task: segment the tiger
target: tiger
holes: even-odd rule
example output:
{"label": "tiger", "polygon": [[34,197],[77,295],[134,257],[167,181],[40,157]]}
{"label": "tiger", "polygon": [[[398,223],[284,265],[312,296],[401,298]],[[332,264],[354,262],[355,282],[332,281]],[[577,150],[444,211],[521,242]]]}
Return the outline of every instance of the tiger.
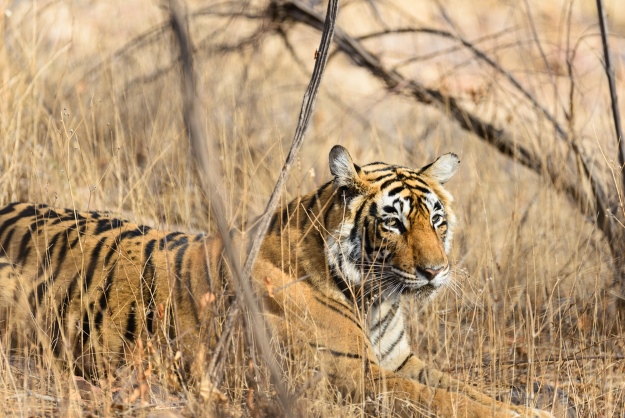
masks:
{"label": "tiger", "polygon": [[[428,365],[411,351],[402,301],[406,297],[425,303],[450,281],[450,253],[456,216],[452,208],[453,198],[443,186],[456,174],[460,160],[455,153],[446,154],[418,169],[378,162],[357,166],[345,148],[336,144],[329,153],[329,168],[333,178],[316,190],[279,207],[272,216],[251,274],[251,283],[273,336],[291,353],[312,350],[330,384],[355,404],[391,393],[391,407],[398,416],[479,417],[552,417],[548,412],[502,402]],[[157,341],[175,341],[184,359],[192,359],[200,344],[213,348],[220,336],[220,327],[207,324],[223,322],[233,297],[232,272],[224,253],[222,237],[158,230],[99,212],[58,209],[42,204],[12,203],[0,210],[0,320],[5,339],[15,334],[19,304],[24,312],[22,323],[34,320],[38,338],[47,339],[47,346],[57,357],[67,351],[73,354],[74,366],[88,370],[90,364],[115,364],[123,359],[135,342],[147,336]],[[206,295],[211,295],[211,309],[206,309]],[[233,233],[245,245],[246,238]],[[216,321],[205,321],[207,315]]]}

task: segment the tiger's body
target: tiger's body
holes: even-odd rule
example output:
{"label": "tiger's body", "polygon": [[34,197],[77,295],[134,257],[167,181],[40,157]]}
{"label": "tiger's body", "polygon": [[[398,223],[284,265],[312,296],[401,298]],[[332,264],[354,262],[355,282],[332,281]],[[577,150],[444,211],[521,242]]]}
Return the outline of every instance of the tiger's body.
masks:
{"label": "tiger's body", "polygon": [[[411,353],[400,303],[402,293],[426,300],[449,279],[448,255],[455,220],[449,193],[441,186],[456,173],[458,158],[448,153],[419,171],[377,162],[358,168],[345,149],[336,145],[330,153],[330,168],[334,178],[309,195],[296,199],[275,213],[253,269],[253,283],[275,337],[294,352],[313,349],[329,382],[355,401],[377,396],[382,387],[392,395],[394,409],[403,416],[416,416],[419,411],[443,417],[527,416],[550,417],[548,413],[498,402],[444,373],[431,368]],[[54,353],[70,349],[78,365],[87,365],[94,361],[115,362],[143,335],[176,341],[185,358],[192,359],[200,344],[214,345],[220,334],[219,327],[232,296],[228,266],[223,258],[221,238],[165,232],[90,212],[52,209],[44,205],[12,204],[0,210],[0,319],[6,335],[22,305],[22,318],[35,318],[38,338],[47,338]],[[205,295],[215,296],[207,309]]]}

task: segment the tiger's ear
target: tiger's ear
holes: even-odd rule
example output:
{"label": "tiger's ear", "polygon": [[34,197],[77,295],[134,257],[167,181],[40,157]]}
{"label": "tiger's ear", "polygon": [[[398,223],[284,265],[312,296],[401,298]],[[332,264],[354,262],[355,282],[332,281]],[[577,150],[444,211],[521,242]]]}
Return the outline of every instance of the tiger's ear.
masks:
{"label": "tiger's ear", "polygon": [[441,156],[434,162],[422,168],[421,172],[436,180],[442,184],[446,183],[456,172],[460,161],[457,155],[453,153],[448,153]]}
{"label": "tiger's ear", "polygon": [[347,150],[343,147],[339,145],[335,145],[331,150],[329,156],[329,164],[330,170],[335,179],[335,184],[339,187],[346,187],[350,189],[360,189],[361,184],[358,174],[359,169],[354,164]]}

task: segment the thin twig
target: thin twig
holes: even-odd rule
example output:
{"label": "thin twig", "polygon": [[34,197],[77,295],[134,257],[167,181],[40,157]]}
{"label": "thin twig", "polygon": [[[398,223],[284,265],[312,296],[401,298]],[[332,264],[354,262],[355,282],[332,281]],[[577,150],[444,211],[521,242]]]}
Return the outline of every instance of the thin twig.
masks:
{"label": "thin twig", "polygon": [[601,32],[601,36],[604,54],[604,67],[608,80],[610,92],[612,112],[615,128],[616,140],[619,147],[619,165],[621,169],[621,187],[625,187],[625,170],[622,168],[625,167],[625,142],[622,131],[618,101],[618,96],[617,94],[610,51],[609,42],[606,11],[603,5],[603,0],[597,0],[597,8]]}
{"label": "thin twig", "polygon": [[322,77],[328,58],[330,46],[332,42],[335,30],[336,18],[338,11],[338,0],[329,0],[322,35],[317,57],[309,85],[305,93],[293,141],[286,159],[265,210],[257,225],[255,234],[250,247],[249,254],[244,267],[244,271],[248,277],[260,249],[260,245],[269,225],[271,217],[275,211],[283,188],[288,178],[289,172],[303,143],[304,137],[310,121],[314,108]]}

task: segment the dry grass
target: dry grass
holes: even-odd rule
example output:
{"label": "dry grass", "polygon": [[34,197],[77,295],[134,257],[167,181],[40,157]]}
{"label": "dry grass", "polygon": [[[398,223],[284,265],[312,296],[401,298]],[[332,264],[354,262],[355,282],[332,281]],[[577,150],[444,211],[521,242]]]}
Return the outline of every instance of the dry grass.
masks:
{"label": "dry grass", "polygon": [[[409,303],[414,350],[433,364],[496,395],[522,398],[542,386],[541,406],[549,395],[569,404],[578,416],[622,417],[625,406],[625,339],[610,332],[611,258],[602,237],[549,183],[505,158],[434,111],[383,91],[378,82],[337,55],[328,64],[313,124],[283,199],[313,190],[328,179],[327,154],[333,143],[346,145],[357,163],[381,160],[419,167],[442,153],[451,150],[461,155],[462,168],[449,186],[456,199],[459,220],[452,257],[455,263],[455,282],[426,308]],[[154,3],[138,0],[119,2],[0,2],[0,32],[0,205],[14,200],[43,202],[62,207],[111,210],[137,222],[186,231],[212,231],[210,200],[195,181],[182,119],[179,71],[169,67],[177,52],[170,36],[156,31],[152,39],[110,59],[127,42],[167,18]],[[253,41],[233,53],[218,53],[210,46],[233,45],[256,31],[258,22],[205,16],[192,20],[194,43],[203,46],[196,59],[207,132],[219,145],[225,181],[222,190],[233,227],[261,212],[288,149],[319,34],[302,26],[288,33],[295,58],[277,35]],[[599,60],[599,47],[593,1],[575,2],[570,27],[566,18],[566,2],[531,3],[532,22],[522,2],[515,6],[480,0],[447,10],[463,36],[472,39],[513,26],[506,34],[480,45],[509,69],[559,118],[569,106],[570,79],[566,74],[566,45],[579,43],[575,64],[574,114],[568,125],[601,170],[606,171],[598,146],[615,158],[607,89]],[[162,416],[215,414],[254,416],[272,409],[271,385],[257,361],[258,374],[250,370],[249,353],[243,344],[232,353],[221,395],[212,393],[214,413],[195,390],[169,385],[167,367],[148,369],[149,350],[114,380],[90,383],[75,377],[55,362],[26,348],[22,357],[0,351],[0,415],[47,416],[72,414]],[[401,67],[405,74],[464,98],[474,111],[517,132],[518,141],[555,153],[552,132],[502,79],[472,59],[469,53],[460,49]],[[419,24],[447,28],[435,2],[377,1],[378,17],[368,1],[344,1],[339,23],[354,36],[380,29],[380,20],[393,27]],[[375,405],[346,405],[311,372],[300,375],[284,360],[292,391],[305,393],[296,404],[297,413],[314,416],[356,416],[375,409]],[[390,65],[454,46],[450,42],[423,35],[400,35],[366,42]],[[623,6],[614,1],[610,18],[614,33],[624,33]],[[622,56],[616,55],[617,88],[624,99]],[[532,23],[543,48],[544,59],[531,32]],[[624,41],[613,37],[614,51],[623,51]]]}

